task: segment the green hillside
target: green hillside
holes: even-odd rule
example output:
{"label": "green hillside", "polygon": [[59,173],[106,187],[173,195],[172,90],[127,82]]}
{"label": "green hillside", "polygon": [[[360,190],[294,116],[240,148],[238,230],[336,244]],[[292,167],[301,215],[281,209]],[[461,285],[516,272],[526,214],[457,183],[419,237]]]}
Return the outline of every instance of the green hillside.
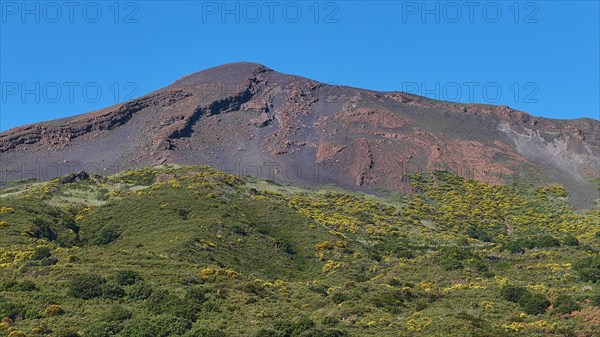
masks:
{"label": "green hillside", "polygon": [[9,184],[0,190],[0,333],[11,337],[34,336],[71,337],[263,336],[267,337],[304,336],[600,336],[600,208],[579,212],[570,206],[567,193],[561,186],[497,186],[466,180],[445,171],[410,177],[417,193],[412,196],[383,192],[375,196],[329,187],[297,187],[227,174],[202,166],[164,166],[124,172],[110,178],[73,176],[47,182],[25,181]]}

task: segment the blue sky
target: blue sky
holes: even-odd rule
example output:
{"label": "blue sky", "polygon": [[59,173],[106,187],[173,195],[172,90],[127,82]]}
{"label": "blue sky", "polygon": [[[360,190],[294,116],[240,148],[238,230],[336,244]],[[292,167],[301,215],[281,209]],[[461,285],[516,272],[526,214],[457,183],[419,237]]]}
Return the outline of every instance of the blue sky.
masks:
{"label": "blue sky", "polygon": [[598,2],[548,1],[506,2],[486,1],[470,5],[464,1],[399,1],[395,2],[329,1],[320,2],[268,1],[243,2],[201,1],[175,1],[76,2],[42,2],[2,1],[0,9],[1,66],[0,131],[26,124],[84,113],[139,96],[167,85],[184,75],[229,62],[250,61],[264,64],[280,72],[300,75],[324,82],[388,91],[407,91],[438,99],[506,105],[540,116],[559,118],[600,117],[599,21],[600,13]]}

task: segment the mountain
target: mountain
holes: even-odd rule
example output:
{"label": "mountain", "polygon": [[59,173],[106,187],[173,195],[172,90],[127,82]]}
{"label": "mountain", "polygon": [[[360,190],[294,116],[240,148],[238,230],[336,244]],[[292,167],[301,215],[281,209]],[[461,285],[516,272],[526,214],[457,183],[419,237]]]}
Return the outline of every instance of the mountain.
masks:
{"label": "mountain", "polygon": [[571,194],[572,202],[581,207],[589,207],[599,196],[593,180],[600,178],[600,121],[591,119],[559,120],[536,117],[502,106],[445,102],[400,92],[380,92],[320,83],[306,78],[278,73],[262,65],[251,63],[233,63],[212,68],[187,76],[164,88],[130,101],[86,114],[53,121],[23,126],[0,133],[0,161],[2,165],[2,181],[30,178],[49,179],[79,170],[108,175],[130,168],[168,163],[191,164],[207,164],[224,171],[252,175],[270,180],[314,184],[331,183],[356,189],[412,191],[406,177],[411,173],[438,170],[452,171],[462,176],[492,183],[554,181],[563,184]]}

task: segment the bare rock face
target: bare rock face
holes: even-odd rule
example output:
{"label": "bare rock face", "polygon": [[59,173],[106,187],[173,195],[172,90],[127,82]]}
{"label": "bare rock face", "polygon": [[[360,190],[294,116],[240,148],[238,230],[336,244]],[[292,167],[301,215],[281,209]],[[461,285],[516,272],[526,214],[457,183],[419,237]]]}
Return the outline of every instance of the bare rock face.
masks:
{"label": "bare rock face", "polygon": [[591,180],[600,177],[600,121],[591,119],[555,120],[536,117],[502,106],[442,102],[400,92],[382,93],[348,87],[327,85],[304,78],[278,73],[264,66],[251,63],[234,63],[213,68],[187,76],[164,88],[134,100],[94,112],[56,121],[23,126],[0,133],[0,172],[2,181],[32,178],[47,179],[84,170],[91,173],[112,174],[127,168],[167,163],[207,164],[226,171],[280,181],[307,183],[333,183],[359,189],[385,188],[411,192],[406,178],[411,173],[442,169],[453,171],[463,176],[493,183],[503,183],[517,179],[544,179],[560,182],[571,191],[574,203],[588,207],[599,195]]}

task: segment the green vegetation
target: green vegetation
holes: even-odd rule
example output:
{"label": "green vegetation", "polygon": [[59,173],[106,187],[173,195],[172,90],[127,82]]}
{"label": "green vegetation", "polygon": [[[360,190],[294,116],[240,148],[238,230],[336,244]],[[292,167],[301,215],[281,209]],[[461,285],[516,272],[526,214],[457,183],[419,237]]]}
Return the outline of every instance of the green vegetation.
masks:
{"label": "green vegetation", "polygon": [[567,192],[557,184],[539,188],[491,185],[440,172],[411,176],[415,195],[382,192],[375,196],[329,187],[295,187],[227,174],[202,166],[163,166],[124,172],[108,178],[96,177],[70,183],[33,181],[9,184],[0,194],[0,336],[102,337],[295,336],[591,336],[600,335],[600,254],[600,209],[577,211],[569,205]]}

